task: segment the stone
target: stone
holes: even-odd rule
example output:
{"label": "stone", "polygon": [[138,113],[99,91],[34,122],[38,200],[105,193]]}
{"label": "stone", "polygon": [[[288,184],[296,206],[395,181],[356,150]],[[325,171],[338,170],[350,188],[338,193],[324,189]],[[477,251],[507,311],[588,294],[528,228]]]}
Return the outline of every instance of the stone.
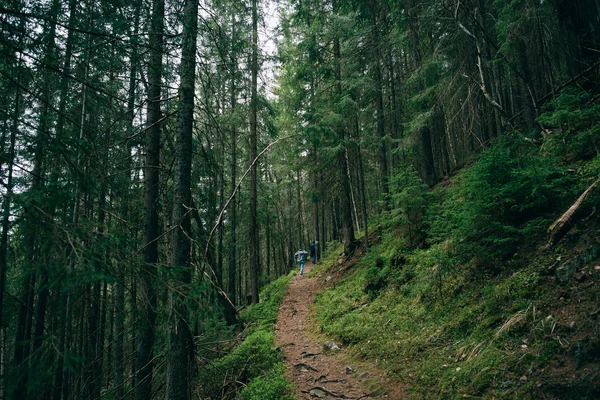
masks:
{"label": "stone", "polygon": [[324,343],[323,348],[324,351],[340,351],[340,348],[336,343],[332,341],[329,341]]}
{"label": "stone", "polygon": [[311,397],[322,398],[328,397],[327,396],[327,395],[324,391],[314,388],[316,389],[311,389],[309,393]]}
{"label": "stone", "polygon": [[346,374],[351,374],[357,371],[358,367],[357,365],[348,365],[346,368]]}

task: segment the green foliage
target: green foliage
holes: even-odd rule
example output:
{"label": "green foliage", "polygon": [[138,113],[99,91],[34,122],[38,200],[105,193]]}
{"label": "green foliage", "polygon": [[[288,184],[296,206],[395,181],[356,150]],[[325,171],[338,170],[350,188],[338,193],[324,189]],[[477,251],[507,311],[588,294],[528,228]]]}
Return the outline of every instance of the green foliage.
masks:
{"label": "green foliage", "polygon": [[[432,259],[449,253],[440,245],[435,256],[423,250],[407,256],[407,262],[399,269],[390,269],[388,273],[389,284],[374,297],[370,297],[362,290],[372,277],[374,269],[391,259],[387,256],[395,253],[392,242],[385,240],[379,245],[374,246],[349,274],[334,286],[319,294],[315,306],[318,327],[330,337],[335,337],[347,346],[358,356],[378,361],[380,366],[399,374],[402,380],[410,376],[411,391],[418,398],[461,398],[465,394],[486,398],[528,398],[527,394],[536,389],[525,384],[519,378],[526,375],[528,381],[554,360],[565,358],[565,351],[551,332],[556,323],[556,319],[547,320],[547,299],[540,289],[544,284],[535,264],[511,274],[504,274],[479,282],[468,281],[463,273],[450,273],[444,283],[444,301],[433,302],[428,300],[436,290],[436,273]],[[402,285],[396,285],[409,273],[411,278]],[[534,305],[543,305],[545,311],[534,311]]]}
{"label": "green foliage", "polygon": [[259,303],[245,309],[241,313],[242,321],[249,325],[253,329],[271,329],[277,320],[278,310],[280,304],[286,293],[293,272],[276,280],[267,285],[261,292]]}
{"label": "green foliage", "polygon": [[[259,376],[266,371],[270,370],[278,361],[281,361],[281,355],[273,348],[275,337],[273,333],[262,330],[258,330],[249,335],[231,354],[215,362],[215,368],[232,373],[237,373],[243,381]],[[226,376],[222,373],[221,376]]]}
{"label": "green foliage", "polygon": [[290,392],[290,385],[285,376],[285,372],[282,364],[278,364],[278,367],[274,368],[268,373],[258,377],[251,381],[249,385],[242,390],[238,398],[241,400],[293,400],[294,396]]}
{"label": "green foliage", "polygon": [[512,253],[521,239],[534,236],[541,233],[549,220],[549,214],[562,204],[570,190],[568,186],[571,181],[563,168],[557,166],[553,158],[539,152],[537,146],[517,135],[513,135],[505,138],[499,138],[490,148],[485,150],[474,165],[461,173],[448,189],[440,189],[433,195],[438,197],[438,202],[430,207],[427,212],[428,240],[432,245],[450,240],[452,249],[463,262],[476,257],[482,260],[497,260]]}
{"label": "green foliage", "polygon": [[377,296],[380,291],[387,285],[388,279],[388,270],[385,266],[385,262],[383,258],[378,257],[375,265],[369,268],[366,273],[366,279],[367,281],[365,285],[364,291],[368,294],[371,299]]}
{"label": "green foliage", "polygon": [[[198,383],[204,397],[217,398],[231,398],[235,395],[242,399],[292,399],[290,383],[286,380],[282,354],[275,346],[275,335],[273,331],[279,306],[286,292],[293,272],[267,285],[263,290],[260,297],[262,301],[249,307],[242,312],[242,319],[248,326],[244,333],[244,340],[228,354],[202,368]],[[240,391],[240,383],[247,383]]]}
{"label": "green foliage", "polygon": [[400,227],[406,229],[411,243],[416,245],[421,226],[423,213],[425,209],[427,198],[427,187],[419,177],[417,172],[413,168],[409,167],[401,169],[391,180],[390,187],[392,205],[389,217],[383,224],[388,227]]}
{"label": "green foliage", "polygon": [[545,112],[537,119],[546,129],[553,131],[548,140],[548,145],[558,157],[562,157],[566,155],[568,159],[573,160],[586,159],[598,155],[600,150],[600,104],[591,102],[591,94],[581,89],[568,87],[561,91],[559,95],[544,107]]}

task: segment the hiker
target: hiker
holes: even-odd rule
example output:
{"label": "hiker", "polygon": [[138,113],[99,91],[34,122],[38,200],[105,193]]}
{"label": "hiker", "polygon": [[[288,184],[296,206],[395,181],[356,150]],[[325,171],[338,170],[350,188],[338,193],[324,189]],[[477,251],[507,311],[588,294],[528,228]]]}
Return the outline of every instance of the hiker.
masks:
{"label": "hiker", "polygon": [[310,245],[310,254],[311,260],[313,264],[316,264],[317,259],[316,258],[316,245],[314,240]]}
{"label": "hiker", "polygon": [[304,250],[300,250],[295,253],[295,254],[297,261],[300,265],[300,274],[302,277],[303,273],[306,256],[309,253]]}

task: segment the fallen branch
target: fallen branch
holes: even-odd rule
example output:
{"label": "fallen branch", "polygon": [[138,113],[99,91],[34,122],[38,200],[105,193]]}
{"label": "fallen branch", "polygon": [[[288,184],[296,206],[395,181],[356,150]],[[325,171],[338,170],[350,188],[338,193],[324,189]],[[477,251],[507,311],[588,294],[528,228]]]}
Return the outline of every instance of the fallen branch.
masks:
{"label": "fallen branch", "polygon": [[547,229],[550,236],[548,243],[544,249],[549,250],[553,248],[568,232],[576,222],[576,218],[574,216],[577,211],[596,185],[600,182],[600,177],[586,189],[572,206]]}
{"label": "fallen branch", "polygon": [[254,165],[262,155],[273,147],[273,146],[281,141],[291,138],[298,135],[290,135],[288,136],[279,138],[265,147],[252,161],[250,165],[241,178],[228,199],[222,208],[215,223],[208,236],[206,247],[204,252],[203,261],[205,261],[207,256],[210,242],[214,233],[217,229],[223,218],[223,216],[228,206],[235,196],[237,192],[241,186],[245,178],[251,170]]}
{"label": "fallen branch", "polygon": [[575,76],[557,87],[552,89],[552,91],[541,98],[537,100],[538,104],[539,104],[544,102],[555,95],[555,94],[578,80],[583,76],[587,74],[600,66],[600,61],[598,61]]}

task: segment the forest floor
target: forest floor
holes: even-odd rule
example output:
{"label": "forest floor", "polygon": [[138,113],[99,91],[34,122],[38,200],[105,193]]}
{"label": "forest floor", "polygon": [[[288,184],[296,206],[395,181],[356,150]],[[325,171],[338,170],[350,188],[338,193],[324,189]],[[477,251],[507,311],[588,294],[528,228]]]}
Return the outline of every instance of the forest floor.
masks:
{"label": "forest floor", "polygon": [[333,351],[324,351],[324,344],[328,339],[318,334],[313,319],[314,315],[313,306],[317,293],[334,282],[309,275],[313,266],[310,262],[305,265],[304,276],[296,274],[291,282],[286,296],[281,304],[276,327],[277,343],[284,354],[288,368],[289,379],[295,384],[297,397],[301,399],[328,398],[359,399],[400,399],[405,398],[404,388],[396,382],[385,372],[380,370],[373,363],[354,361],[345,348]]}

